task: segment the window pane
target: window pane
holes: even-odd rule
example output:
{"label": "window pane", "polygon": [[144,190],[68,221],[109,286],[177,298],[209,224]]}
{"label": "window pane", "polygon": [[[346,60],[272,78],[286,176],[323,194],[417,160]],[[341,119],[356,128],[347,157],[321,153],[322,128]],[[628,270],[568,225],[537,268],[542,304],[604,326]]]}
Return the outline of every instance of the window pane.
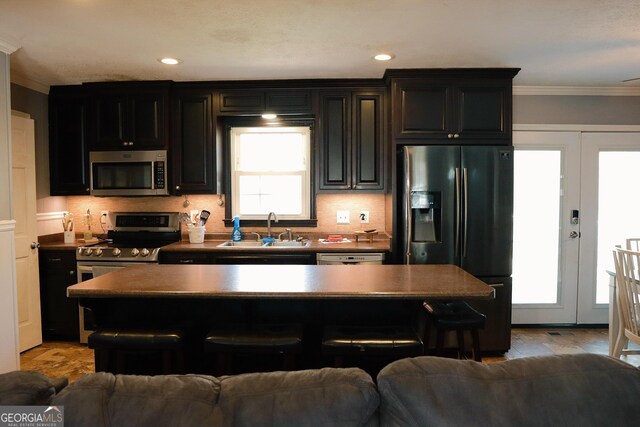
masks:
{"label": "window pane", "polygon": [[559,239],[561,180],[561,151],[516,150],[514,154],[514,204],[513,303],[518,304],[552,304],[557,303],[559,272]]}
{"label": "window pane", "polygon": [[240,137],[238,150],[239,151],[238,171],[298,171],[305,170],[305,146],[302,133],[242,133]]}
{"label": "window pane", "polygon": [[640,212],[640,198],[637,193],[635,184],[638,179],[638,166],[640,162],[640,152],[622,151],[615,152],[609,151],[599,153],[598,223],[597,248],[597,281],[596,304],[605,304],[609,302],[608,287],[609,277],[606,271],[614,271],[612,251],[616,244],[625,247],[626,238],[640,237],[640,221],[638,221],[638,212]]}
{"label": "window pane", "polygon": [[284,175],[272,176],[268,175],[256,176],[255,175],[249,176],[241,175],[239,178],[239,189],[240,215],[254,215],[267,214],[272,211],[282,215],[301,215],[303,208],[302,194],[304,193],[302,188],[303,180],[300,175]]}

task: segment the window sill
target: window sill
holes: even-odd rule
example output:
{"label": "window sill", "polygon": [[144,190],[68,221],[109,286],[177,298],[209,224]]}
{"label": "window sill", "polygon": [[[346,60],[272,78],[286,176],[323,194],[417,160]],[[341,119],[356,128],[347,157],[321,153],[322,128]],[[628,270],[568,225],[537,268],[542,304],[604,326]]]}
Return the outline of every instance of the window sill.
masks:
{"label": "window sill", "polygon": [[[282,219],[277,222],[271,221],[272,227],[317,227],[317,219],[291,220]],[[267,227],[267,220],[249,219],[240,219],[240,226],[255,227]],[[233,227],[233,219],[225,219],[223,220],[225,227]]]}

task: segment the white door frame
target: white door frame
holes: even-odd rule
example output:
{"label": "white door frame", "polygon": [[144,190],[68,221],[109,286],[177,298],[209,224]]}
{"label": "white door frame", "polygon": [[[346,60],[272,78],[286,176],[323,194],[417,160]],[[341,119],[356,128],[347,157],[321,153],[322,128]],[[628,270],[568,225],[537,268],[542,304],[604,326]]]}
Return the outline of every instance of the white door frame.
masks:
{"label": "white door frame", "polygon": [[561,174],[562,174],[558,231],[559,246],[558,259],[557,302],[552,304],[513,304],[512,315],[512,324],[538,324],[575,323],[576,315],[576,298],[578,283],[579,239],[568,237],[572,231],[579,232],[579,225],[571,225],[570,220],[570,212],[574,209],[579,209],[580,201],[580,132],[539,131],[534,132],[518,131],[514,137],[514,149],[537,150],[561,150]]}
{"label": "white door frame", "polygon": [[[578,277],[578,288],[576,316],[576,322],[591,324],[599,323],[606,324],[608,320],[608,304],[595,304],[591,302],[595,292],[595,259],[597,252],[597,211],[585,206],[594,206],[592,197],[595,197],[595,206],[597,206],[597,194],[590,192],[581,191],[580,210],[581,219],[580,258]],[[640,133],[640,125],[598,125],[576,124],[513,124],[513,131],[530,131],[543,132],[547,131],[592,133]],[[580,155],[581,169],[581,182],[583,188],[597,188],[597,165],[594,170],[592,162],[594,158],[593,152],[588,152],[588,147],[586,152],[584,146],[581,142],[582,151]],[[518,323],[517,308],[514,308],[514,318],[513,323]],[[610,145],[606,148],[625,148],[619,145],[614,146]],[[590,259],[591,263],[586,263],[586,258]],[[587,162],[586,156],[592,159]]]}

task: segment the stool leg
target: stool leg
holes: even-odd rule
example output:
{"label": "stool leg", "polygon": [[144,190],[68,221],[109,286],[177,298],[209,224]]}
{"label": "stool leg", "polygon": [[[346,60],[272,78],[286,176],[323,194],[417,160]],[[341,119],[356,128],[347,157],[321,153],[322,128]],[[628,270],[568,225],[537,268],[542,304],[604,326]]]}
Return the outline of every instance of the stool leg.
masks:
{"label": "stool leg", "polygon": [[176,369],[177,373],[182,374],[186,373],[185,372],[184,359],[184,355],[183,350],[179,349],[174,351],[174,356],[176,365]]}
{"label": "stool leg", "polygon": [[444,330],[440,329],[437,330],[436,346],[435,355],[438,356],[442,355],[444,344]]}
{"label": "stool leg", "polygon": [[105,372],[109,370],[109,350],[97,348],[94,350],[94,354],[95,372]]}
{"label": "stool leg", "polygon": [[424,337],[423,338],[424,351],[424,355],[428,355],[429,353],[429,344],[431,329],[431,325],[428,321],[425,325]]}
{"label": "stool leg", "polygon": [[116,356],[116,365],[114,374],[126,374],[125,352],[122,350],[113,350]]}
{"label": "stool leg", "polygon": [[339,355],[336,355],[334,358],[334,367],[339,368],[345,367],[344,366],[344,357]]}
{"label": "stool leg", "polygon": [[458,345],[458,359],[464,359],[465,357],[464,335],[464,331],[461,329],[456,329],[456,333]]}
{"label": "stool leg", "polygon": [[219,352],[217,360],[217,376],[224,375],[232,375],[232,368],[231,355],[227,353],[223,352]]}
{"label": "stool leg", "polygon": [[480,351],[480,347],[479,334],[478,329],[472,329],[471,332],[473,344],[473,352],[474,360],[480,362],[482,361]]}
{"label": "stool leg", "polygon": [[295,353],[288,352],[284,352],[283,355],[283,359],[284,370],[287,371],[291,371],[295,370],[295,365],[296,357]]}
{"label": "stool leg", "polygon": [[162,352],[163,374],[170,374],[175,372],[171,370],[173,367],[172,362],[172,351],[167,349],[163,349]]}

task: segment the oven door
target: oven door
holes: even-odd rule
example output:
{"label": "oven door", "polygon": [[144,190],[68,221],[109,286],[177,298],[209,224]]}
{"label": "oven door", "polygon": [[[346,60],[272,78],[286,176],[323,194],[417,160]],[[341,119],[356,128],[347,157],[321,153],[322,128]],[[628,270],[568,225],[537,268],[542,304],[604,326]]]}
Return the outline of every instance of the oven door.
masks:
{"label": "oven door", "polygon": [[[133,265],[140,264],[140,263],[106,262],[77,262],[77,279],[78,283],[89,280],[114,271]],[[85,308],[79,304],[80,343],[87,343],[89,335],[94,332],[94,325],[93,314],[90,309]]]}

